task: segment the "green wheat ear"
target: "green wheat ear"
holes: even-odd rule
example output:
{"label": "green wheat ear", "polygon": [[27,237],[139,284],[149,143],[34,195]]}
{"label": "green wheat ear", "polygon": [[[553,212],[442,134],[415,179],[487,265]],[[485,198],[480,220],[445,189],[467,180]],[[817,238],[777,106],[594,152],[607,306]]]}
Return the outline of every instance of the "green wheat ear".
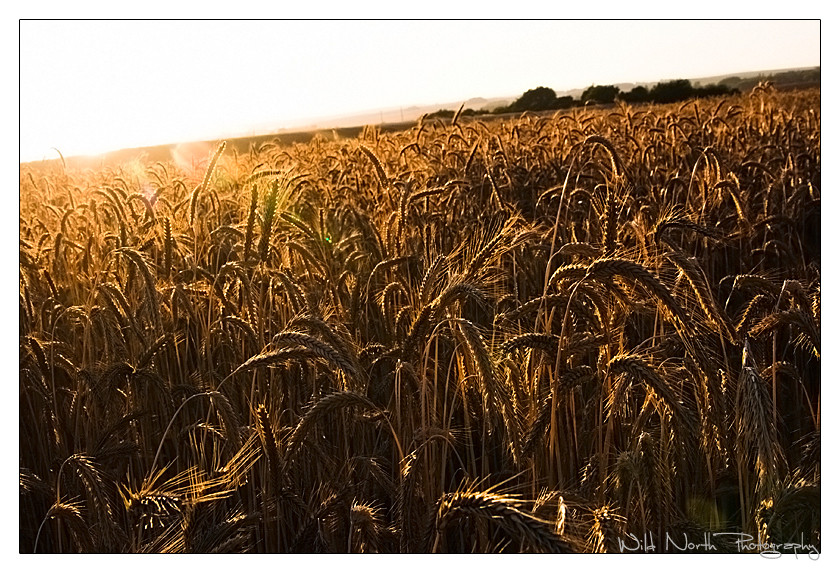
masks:
{"label": "green wheat ear", "polygon": [[260,260],[264,262],[267,260],[269,253],[269,247],[274,216],[278,204],[279,192],[279,180],[275,179],[271,185],[271,189],[266,199],[263,213],[261,235],[260,241],[258,249]]}

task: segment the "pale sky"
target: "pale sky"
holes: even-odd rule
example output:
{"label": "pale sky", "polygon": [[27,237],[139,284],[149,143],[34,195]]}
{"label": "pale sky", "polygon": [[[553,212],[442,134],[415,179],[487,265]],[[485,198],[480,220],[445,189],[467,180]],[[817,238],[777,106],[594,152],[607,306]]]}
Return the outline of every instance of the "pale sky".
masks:
{"label": "pale sky", "polygon": [[820,66],[820,21],[267,21],[27,21],[20,22],[20,159],[24,161],[56,157],[55,147],[66,156],[121,148],[225,137],[257,130],[273,130],[311,123],[313,119],[408,106],[463,101],[473,97],[515,96],[540,85],[560,91],[593,85],[700,77],[756,70]]}

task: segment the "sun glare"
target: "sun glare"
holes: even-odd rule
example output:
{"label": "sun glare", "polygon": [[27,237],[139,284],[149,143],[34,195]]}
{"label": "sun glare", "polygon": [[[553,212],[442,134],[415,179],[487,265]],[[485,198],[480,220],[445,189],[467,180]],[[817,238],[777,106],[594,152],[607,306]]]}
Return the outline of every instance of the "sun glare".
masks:
{"label": "sun glare", "polygon": [[173,162],[182,170],[188,172],[196,172],[201,168],[200,163],[206,162],[208,157],[213,151],[213,147],[209,144],[205,142],[196,142],[194,143],[181,143],[177,145],[172,149],[171,154]]}

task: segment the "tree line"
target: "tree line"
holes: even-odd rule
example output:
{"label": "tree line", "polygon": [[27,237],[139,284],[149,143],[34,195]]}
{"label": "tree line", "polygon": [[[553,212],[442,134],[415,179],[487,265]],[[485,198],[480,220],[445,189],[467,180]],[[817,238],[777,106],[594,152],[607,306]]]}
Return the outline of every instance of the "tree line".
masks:
{"label": "tree line", "polygon": [[[585,89],[577,99],[570,96],[558,96],[553,89],[541,86],[527,91],[511,104],[495,108],[491,111],[479,111],[469,108],[461,111],[460,116],[478,115],[485,113],[497,114],[536,111],[558,110],[594,104],[608,104],[619,100],[631,103],[672,103],[692,98],[740,93],[737,88],[732,88],[722,84],[694,87],[689,80],[680,79],[658,83],[650,89],[644,86],[637,86],[626,92],[614,85],[594,85]],[[428,117],[454,117],[455,111],[442,109],[429,115]]]}

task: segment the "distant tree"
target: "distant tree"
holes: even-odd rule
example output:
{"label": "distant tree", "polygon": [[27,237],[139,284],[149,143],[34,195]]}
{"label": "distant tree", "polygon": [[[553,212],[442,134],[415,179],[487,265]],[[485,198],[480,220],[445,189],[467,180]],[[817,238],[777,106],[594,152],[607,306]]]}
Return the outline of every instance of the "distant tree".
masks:
{"label": "distant tree", "polygon": [[688,79],[680,79],[656,84],[650,91],[650,99],[656,103],[671,103],[676,102],[694,97],[694,89]]}
{"label": "distant tree", "polygon": [[509,111],[515,112],[530,111],[542,111],[556,108],[557,98],[556,93],[552,89],[545,87],[539,87],[527,91],[508,107]]}
{"label": "distant tree", "polygon": [[650,101],[650,92],[645,86],[637,86],[628,92],[621,92],[618,97],[623,100],[630,103],[640,103]]}
{"label": "distant tree", "polygon": [[612,103],[620,92],[619,88],[613,85],[594,85],[585,89],[581,95],[581,101],[585,103],[589,102],[605,104],[606,103]]}
{"label": "distant tree", "polygon": [[556,109],[568,109],[574,106],[575,102],[574,98],[571,96],[563,96],[557,98],[556,103]]}
{"label": "distant tree", "polygon": [[439,109],[438,111],[428,114],[426,118],[452,118],[456,111],[445,109]]}

